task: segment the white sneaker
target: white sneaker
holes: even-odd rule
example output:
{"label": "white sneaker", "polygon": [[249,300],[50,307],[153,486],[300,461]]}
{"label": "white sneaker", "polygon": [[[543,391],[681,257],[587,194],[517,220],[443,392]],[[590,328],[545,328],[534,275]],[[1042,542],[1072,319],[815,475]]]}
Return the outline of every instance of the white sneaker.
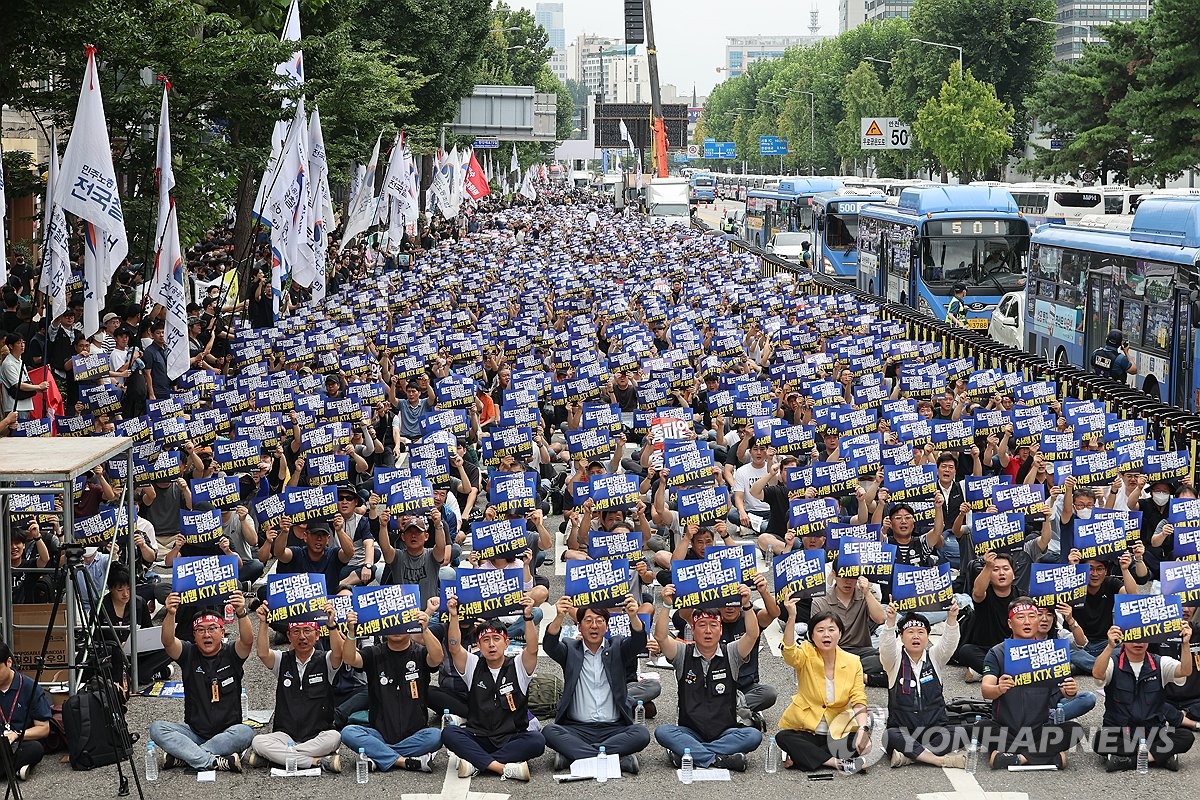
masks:
{"label": "white sneaker", "polygon": [[457,776],[461,779],[467,779],[472,778],[478,774],[479,770],[468,761],[460,758],[457,770]]}
{"label": "white sneaker", "polygon": [[981,681],[981,675],[977,673],[971,668],[967,667],[964,674],[964,681],[967,683],[973,683]]}
{"label": "white sneaker", "polygon": [[513,762],[505,765],[501,779],[506,780],[511,779],[526,782],[530,781],[530,772],[527,762]]}
{"label": "white sneaker", "polygon": [[432,772],[433,761],[435,754],[431,753],[420,756],[417,760],[420,765],[419,770],[427,773]]}

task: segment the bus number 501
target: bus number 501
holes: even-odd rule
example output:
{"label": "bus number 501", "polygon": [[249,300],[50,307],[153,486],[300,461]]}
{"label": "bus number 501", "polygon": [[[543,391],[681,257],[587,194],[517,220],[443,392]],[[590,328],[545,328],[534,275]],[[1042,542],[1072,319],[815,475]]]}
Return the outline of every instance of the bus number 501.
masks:
{"label": "bus number 501", "polygon": [[[976,235],[980,235],[984,233],[984,221],[973,221],[970,223],[971,229],[971,234]],[[953,221],[951,224],[951,230],[953,235],[961,235],[964,233],[962,221]],[[1000,233],[1000,226],[999,222],[994,222],[995,233]]]}

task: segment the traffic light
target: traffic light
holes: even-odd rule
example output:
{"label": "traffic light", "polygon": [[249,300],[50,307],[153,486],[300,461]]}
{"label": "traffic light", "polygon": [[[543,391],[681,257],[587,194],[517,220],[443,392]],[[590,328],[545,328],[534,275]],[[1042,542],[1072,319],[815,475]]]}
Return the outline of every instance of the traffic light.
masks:
{"label": "traffic light", "polygon": [[645,42],[644,0],[625,0],[625,44],[641,44]]}

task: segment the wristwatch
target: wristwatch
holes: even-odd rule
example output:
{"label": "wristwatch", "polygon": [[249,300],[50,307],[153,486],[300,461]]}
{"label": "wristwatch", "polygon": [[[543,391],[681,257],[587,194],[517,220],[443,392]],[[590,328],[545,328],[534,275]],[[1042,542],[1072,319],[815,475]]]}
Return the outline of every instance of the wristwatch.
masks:
{"label": "wristwatch", "polygon": [[249,616],[249,612],[244,609],[234,613],[238,619],[244,619]]}

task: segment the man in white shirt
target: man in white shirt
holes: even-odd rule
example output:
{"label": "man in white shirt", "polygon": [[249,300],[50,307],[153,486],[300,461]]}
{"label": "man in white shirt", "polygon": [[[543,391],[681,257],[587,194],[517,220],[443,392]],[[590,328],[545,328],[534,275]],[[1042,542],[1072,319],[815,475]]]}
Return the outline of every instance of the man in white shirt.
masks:
{"label": "man in white shirt", "polygon": [[[3,395],[0,399],[0,410],[6,415],[16,410],[20,419],[28,419],[33,411],[33,394],[48,389],[48,383],[44,381],[38,384],[31,383],[28,372],[22,360],[25,348],[25,340],[18,334],[9,334],[4,340],[10,351],[0,364],[0,381],[4,388]],[[17,394],[23,395],[19,400]]]}
{"label": "man in white shirt", "polygon": [[732,499],[734,504],[728,519],[744,527],[750,528],[757,533],[762,533],[767,529],[771,508],[769,504],[753,495],[749,490],[753,483],[768,473],[767,459],[770,454],[767,442],[757,438],[750,447],[750,463],[738,467],[733,474]]}

